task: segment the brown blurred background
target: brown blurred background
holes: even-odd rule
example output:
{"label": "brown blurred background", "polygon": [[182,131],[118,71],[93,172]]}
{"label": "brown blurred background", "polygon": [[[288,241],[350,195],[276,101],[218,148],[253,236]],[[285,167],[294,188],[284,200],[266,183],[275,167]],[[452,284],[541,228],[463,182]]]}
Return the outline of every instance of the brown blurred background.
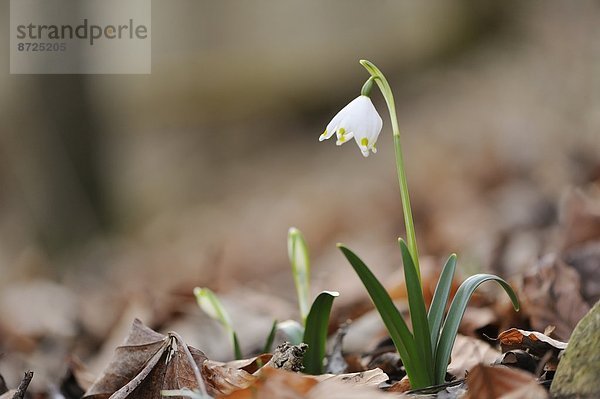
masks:
{"label": "brown blurred background", "polygon": [[[333,143],[316,141],[331,117],[358,93],[367,75],[357,60],[367,58],[384,70],[395,91],[421,253],[438,257],[457,251],[465,271],[488,269],[494,261],[494,250],[507,230],[523,235],[506,261],[509,275],[546,250],[553,237],[526,234],[557,223],[557,212],[563,192],[596,179],[600,160],[600,4],[596,1],[497,2],[493,1],[215,1],[171,0],[152,3],[152,74],[147,76],[20,76],[8,74],[8,40],[2,41],[0,85],[0,233],[1,313],[5,320],[16,317],[10,301],[34,281],[58,282],[65,300],[84,321],[65,333],[71,337],[89,329],[110,329],[121,310],[112,299],[144,291],[156,300],[166,293],[204,284],[224,293],[241,286],[279,295],[293,304],[294,292],[286,256],[286,232],[291,225],[303,230],[311,250],[316,289],[337,289],[343,279],[359,285],[333,244],[343,240],[380,271],[395,269],[400,262],[395,240],[403,231],[389,120],[379,93],[373,98],[385,121],[377,155],[364,159],[353,143],[337,149]],[[1,13],[8,16],[8,2],[1,2]],[[88,315],[101,309],[111,316]],[[3,31],[8,31],[8,18],[3,18]]]}

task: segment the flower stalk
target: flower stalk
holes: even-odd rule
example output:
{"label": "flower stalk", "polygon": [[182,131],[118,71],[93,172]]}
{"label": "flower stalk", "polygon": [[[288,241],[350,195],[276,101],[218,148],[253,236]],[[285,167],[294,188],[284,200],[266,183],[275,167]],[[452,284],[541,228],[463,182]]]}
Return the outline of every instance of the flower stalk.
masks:
{"label": "flower stalk", "polygon": [[420,280],[421,280],[418,251],[410,200],[407,180],[405,170],[400,137],[400,133],[393,94],[390,86],[387,80],[381,71],[374,64],[367,60],[361,60],[360,64],[368,71],[371,76],[367,81],[363,87],[363,91],[369,82],[375,81],[381,92],[385,100],[389,112],[393,135],[393,139],[395,151],[396,167],[399,185],[405,226],[407,237],[408,248],[411,255]]}

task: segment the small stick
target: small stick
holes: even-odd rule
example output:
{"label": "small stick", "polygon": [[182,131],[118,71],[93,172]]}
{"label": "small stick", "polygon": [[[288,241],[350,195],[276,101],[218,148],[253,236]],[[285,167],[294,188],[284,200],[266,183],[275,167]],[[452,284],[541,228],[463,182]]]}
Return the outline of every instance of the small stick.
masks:
{"label": "small stick", "polygon": [[17,389],[17,392],[13,395],[12,399],[23,399],[34,374],[33,371],[26,371],[23,378],[20,383]]}

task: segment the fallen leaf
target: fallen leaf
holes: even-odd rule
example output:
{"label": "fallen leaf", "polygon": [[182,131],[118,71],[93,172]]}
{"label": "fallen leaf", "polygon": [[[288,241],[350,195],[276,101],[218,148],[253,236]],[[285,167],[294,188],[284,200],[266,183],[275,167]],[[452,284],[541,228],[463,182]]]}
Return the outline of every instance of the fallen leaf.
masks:
{"label": "fallen leaf", "polygon": [[388,380],[388,376],[380,368],[376,368],[364,372],[340,374],[336,375],[326,374],[315,376],[315,379],[322,382],[325,381],[339,381],[355,387],[360,386],[367,386],[376,387]]}
{"label": "fallen leaf", "polygon": [[534,374],[538,367],[538,362],[534,356],[529,353],[522,350],[512,350],[503,354],[493,365],[501,365],[509,367],[521,369],[527,371]]}
{"label": "fallen leaf", "polygon": [[388,392],[393,392],[402,393],[407,392],[411,390],[411,385],[407,375],[400,380],[396,382],[389,387],[387,389]]}
{"label": "fallen leaf", "polygon": [[355,373],[332,376],[327,375],[321,376],[309,376],[265,366],[255,384],[245,389],[239,390],[228,395],[218,397],[224,399],[323,399],[386,398],[392,396],[377,389],[376,386],[388,379],[381,370],[376,369],[361,373]]}
{"label": "fallen leaf", "polygon": [[[383,392],[375,387],[375,382],[382,378],[382,375],[373,376],[365,381],[361,379],[356,384],[353,379],[342,381],[335,378],[325,380],[321,382],[308,392],[307,399],[365,399],[363,398],[376,399],[395,398],[397,399],[405,397],[404,395],[390,394]],[[380,370],[377,374],[384,374]]]}
{"label": "fallen leaf", "polygon": [[551,351],[554,360],[557,361],[559,352],[567,348],[567,343],[553,339],[539,332],[533,331],[528,331],[512,328],[499,334],[498,339],[500,342],[503,352],[505,352],[509,350],[518,349],[526,350],[533,355],[541,358]]}
{"label": "fallen leaf", "polygon": [[207,360],[206,364],[212,364],[210,365],[220,366],[233,369],[238,369],[243,370],[250,374],[254,373],[269,362],[274,355],[267,353],[258,356],[246,359],[243,359],[226,362],[220,362],[209,360]]}
{"label": "fallen leaf", "polygon": [[318,383],[315,378],[300,374],[283,370],[275,369],[271,367],[264,367],[260,375],[254,384],[246,388],[218,397],[225,399],[255,399],[268,398],[295,399],[306,398],[306,393]]}
{"label": "fallen leaf", "polygon": [[86,393],[84,398],[97,399],[111,398],[112,399],[161,398],[161,390],[188,388],[193,389],[201,389],[197,380],[199,375],[198,368],[206,359],[203,353],[196,349],[186,345],[176,333],[170,333],[166,336],[158,333],[143,325],[141,321],[136,319],[124,344],[116,348],[113,358],[102,374],[94,383]]}
{"label": "fallen leaf", "polygon": [[481,364],[474,367],[468,374],[466,378],[468,387],[467,399],[548,399],[547,391],[537,383],[533,375],[523,371],[501,366],[488,366]]}
{"label": "fallen leaf", "polygon": [[501,356],[501,353],[485,342],[474,338],[461,335],[457,335],[455,343],[452,349],[451,360],[447,371],[458,379],[464,378],[467,371],[481,363],[487,365],[491,364]]}
{"label": "fallen leaf", "polygon": [[403,368],[403,364],[398,353],[394,349],[394,351],[385,352],[377,355],[374,355],[371,361],[367,364],[368,369],[380,368],[385,373],[388,375],[389,379],[396,381],[400,380],[407,375]]}
{"label": "fallen leaf", "polygon": [[581,280],[577,271],[570,267],[555,255],[548,255],[540,260],[536,266],[524,277],[520,298],[523,310],[530,318],[532,329],[542,331],[549,325],[557,326],[554,333],[558,339],[567,340],[578,321],[589,311],[590,307],[583,299],[581,293]]}
{"label": "fallen leaf", "polygon": [[[249,387],[255,383],[258,379],[258,377],[245,371],[240,369],[227,367],[211,361],[207,361],[203,364],[202,373],[203,377],[209,387],[211,387],[212,394],[224,395],[228,395],[232,393]],[[265,366],[262,370],[267,370]]]}

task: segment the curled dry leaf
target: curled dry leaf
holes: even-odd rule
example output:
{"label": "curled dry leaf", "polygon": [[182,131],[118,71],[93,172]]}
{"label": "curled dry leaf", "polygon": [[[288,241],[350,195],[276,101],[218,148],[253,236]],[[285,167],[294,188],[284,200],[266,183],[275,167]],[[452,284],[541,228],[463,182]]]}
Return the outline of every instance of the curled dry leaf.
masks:
{"label": "curled dry leaf", "polygon": [[208,386],[212,388],[211,390],[213,394],[224,395],[230,394],[241,389],[247,388],[254,384],[257,380],[259,378],[243,370],[224,366],[210,361],[203,363],[202,374]]}
{"label": "curled dry leaf", "polygon": [[468,373],[467,377],[468,391],[466,399],[540,399],[547,399],[548,395],[545,389],[538,384],[533,375],[523,371],[509,368],[502,366],[488,366],[480,364],[476,366]]}
{"label": "curled dry leaf", "polygon": [[205,355],[200,351],[185,344],[177,334],[171,333],[165,336],[154,331],[144,325],[140,320],[136,319],[124,344],[116,348],[113,359],[103,372],[86,393],[84,398],[95,399],[111,398],[112,399],[161,398],[161,390],[188,388],[193,389],[201,389],[198,382],[198,369],[206,360]]}
{"label": "curled dry leaf", "polygon": [[567,343],[553,339],[539,332],[533,331],[528,331],[512,328],[499,334],[498,339],[500,342],[503,352],[516,349],[526,350],[533,355],[541,358],[549,352],[552,354],[552,360],[557,361],[559,352],[567,348]]}
{"label": "curled dry leaf", "polygon": [[207,360],[205,364],[207,365],[223,367],[233,369],[238,369],[246,371],[248,373],[252,374],[268,363],[272,359],[273,355],[266,353],[258,356],[246,359],[243,359],[226,362],[220,362],[211,360]]}
{"label": "curled dry leaf", "polygon": [[532,327],[536,330],[543,330],[549,325],[557,326],[554,333],[558,339],[567,340],[579,320],[589,311],[590,307],[583,299],[581,293],[581,282],[579,274],[555,255],[550,255],[543,258],[529,274],[524,277],[521,298],[524,312],[529,315]]}
{"label": "curled dry leaf", "polygon": [[448,367],[448,372],[459,379],[465,377],[467,371],[471,370],[475,366],[480,363],[488,365],[494,362],[501,355],[500,352],[493,348],[488,344],[480,340],[474,338],[461,335],[457,335],[453,349],[452,347],[451,361]]}

